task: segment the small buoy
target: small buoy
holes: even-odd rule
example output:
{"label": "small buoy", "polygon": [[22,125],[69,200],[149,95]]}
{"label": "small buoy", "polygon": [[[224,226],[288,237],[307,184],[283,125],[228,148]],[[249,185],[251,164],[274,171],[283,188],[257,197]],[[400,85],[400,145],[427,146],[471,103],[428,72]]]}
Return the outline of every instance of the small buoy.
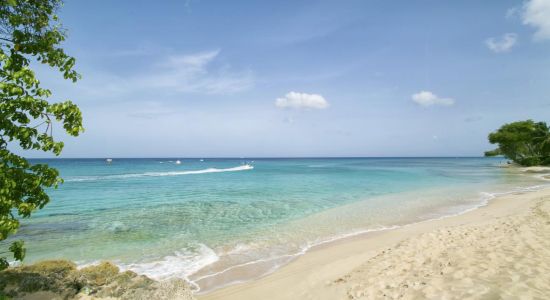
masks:
{"label": "small buoy", "polygon": [[181,165],[181,161],[180,160],[176,160],[176,162],[175,163],[179,165],[180,163]]}

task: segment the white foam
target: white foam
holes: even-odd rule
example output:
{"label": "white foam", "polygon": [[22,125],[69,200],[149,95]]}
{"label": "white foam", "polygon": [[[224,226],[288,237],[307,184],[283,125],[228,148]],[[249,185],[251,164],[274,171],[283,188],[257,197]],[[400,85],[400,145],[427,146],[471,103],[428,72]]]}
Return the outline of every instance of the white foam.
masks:
{"label": "white foam", "polygon": [[236,245],[230,250],[226,252],[226,255],[231,255],[249,251],[254,248],[252,243],[239,243]]}
{"label": "white foam", "polygon": [[[130,270],[157,280],[162,280],[175,277],[186,279],[192,284],[194,283],[187,278],[206,266],[216,262],[219,260],[218,255],[210,248],[203,244],[198,244],[196,251],[177,251],[172,255],[166,256],[161,259],[155,261],[149,262],[125,264],[118,264],[121,270]],[[194,286],[198,289],[198,286]]]}
{"label": "white foam", "polygon": [[151,172],[131,174],[110,175],[98,176],[86,176],[69,178],[64,181],[66,182],[94,181],[104,180],[117,179],[127,179],[131,178],[152,177],[175,176],[201,174],[211,173],[232,172],[250,170],[254,168],[252,165],[247,164],[236,167],[222,169],[214,168],[210,168],[199,170],[178,171],[166,172]]}
{"label": "white foam", "polygon": [[[500,196],[518,193],[523,193],[537,191],[549,187],[549,185],[534,185],[536,186],[517,187],[510,191],[497,193],[483,192],[480,193],[480,202],[474,205],[460,211],[422,220],[417,222],[408,223],[403,225],[381,226],[373,228],[358,230],[333,236],[323,239],[319,239],[313,242],[309,242],[297,252],[289,254],[255,260],[232,266],[217,272],[205,275],[189,280],[191,284],[197,288],[196,292],[200,291],[199,281],[205,279],[221,275],[232,270],[239,268],[266,262],[280,260],[287,258],[292,259],[305,254],[312,248],[344,239],[369,233],[391,230],[407,227],[426,222],[443,219],[456,216],[461,215],[488,205],[491,200]],[[244,280],[235,280],[216,287],[216,289],[246,281]],[[262,275],[264,276],[273,272],[283,264],[274,265]]]}
{"label": "white foam", "polygon": [[[198,277],[192,280],[188,279],[193,286],[197,287],[196,293],[200,291],[199,281],[205,279],[221,275],[235,269],[257,264],[273,261],[286,259],[290,260],[303,255],[308,252],[311,248],[336,241],[342,239],[364,234],[371,232],[375,232],[396,229],[400,227],[396,225],[394,226],[382,226],[375,228],[359,230],[331,237],[324,239],[320,239],[313,242],[309,242],[298,251],[293,253],[265,258],[255,260],[231,266],[220,271]],[[283,264],[275,264],[262,275],[266,275],[273,272],[279,268]],[[227,282],[226,284],[216,287],[217,289],[226,286],[240,282],[243,280],[237,280],[235,281]]]}
{"label": "white foam", "polygon": [[[191,284],[195,292],[201,291],[198,281],[218,276],[235,269],[268,262],[280,261],[279,263],[275,263],[260,276],[264,276],[273,272],[286,263],[308,252],[311,248],[330,243],[343,239],[374,232],[378,232],[412,226],[416,224],[437,220],[464,214],[487,205],[494,198],[507,195],[537,191],[549,187],[549,183],[531,186],[517,187],[505,192],[481,192],[479,202],[466,208],[462,206],[458,212],[445,214],[439,216],[401,225],[383,226],[358,230],[308,242],[296,252],[287,254],[267,257],[254,260],[231,266],[219,271],[190,279],[190,276],[207,266],[219,261],[220,257],[211,249],[204,245],[199,245],[199,251],[188,253],[177,252],[173,255],[165,257],[157,261],[124,265],[119,263],[120,269],[133,271],[160,280],[175,277],[183,278]],[[195,171],[173,172],[166,172],[171,174],[178,173],[195,174],[208,173],[212,170],[219,172],[249,170],[253,168],[250,164],[238,167],[225,169],[208,169]],[[251,245],[243,244],[238,244],[224,255],[248,251],[252,249]],[[219,288],[245,281],[240,278],[216,287]],[[536,174],[537,178],[548,181],[549,179],[543,178],[544,174]]]}

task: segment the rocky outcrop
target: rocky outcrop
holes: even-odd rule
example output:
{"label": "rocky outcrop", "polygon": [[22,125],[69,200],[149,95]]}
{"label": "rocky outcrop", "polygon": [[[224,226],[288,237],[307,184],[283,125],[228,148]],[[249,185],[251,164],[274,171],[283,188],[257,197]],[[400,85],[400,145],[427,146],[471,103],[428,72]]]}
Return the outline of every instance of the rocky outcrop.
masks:
{"label": "rocky outcrop", "polygon": [[0,299],[5,296],[9,299],[134,299],[178,299],[187,300],[194,299],[189,285],[183,279],[173,279],[165,281],[156,281],[142,275],[129,271],[120,272],[119,268],[112,263],[106,262],[80,269],[73,262],[62,260],[40,262],[32,265],[10,268],[0,272]]}

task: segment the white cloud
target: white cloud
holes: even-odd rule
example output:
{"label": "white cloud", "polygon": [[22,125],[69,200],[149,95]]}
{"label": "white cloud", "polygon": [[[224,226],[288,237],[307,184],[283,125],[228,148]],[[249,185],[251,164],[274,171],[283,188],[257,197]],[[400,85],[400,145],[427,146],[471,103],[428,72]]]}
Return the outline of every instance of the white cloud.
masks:
{"label": "white cloud", "polygon": [[213,50],[190,54],[180,55],[167,55],[154,63],[148,63],[147,59],[133,75],[125,76],[111,72],[96,72],[90,76],[85,77],[77,87],[91,96],[98,98],[119,98],[125,95],[135,95],[139,97],[145,94],[155,94],[159,97],[163,95],[172,95],[182,93],[209,94],[230,94],[240,92],[252,88],[255,83],[254,74],[248,70],[234,70],[229,65],[220,63],[218,57],[221,50]]}
{"label": "white cloud", "polygon": [[144,87],[168,89],[173,91],[182,92],[192,92],[210,94],[217,94],[234,93],[248,89],[253,86],[254,82],[251,72],[236,72],[232,71],[226,66],[216,68],[211,66],[221,51],[215,50],[187,55],[176,55],[168,57],[165,61],[158,65],[157,68],[148,74],[135,79],[139,85]]}
{"label": "white cloud", "polygon": [[450,98],[441,98],[429,91],[421,91],[421,92],[413,94],[412,96],[412,100],[419,105],[427,107],[430,106],[437,105],[446,106],[450,106],[454,104],[455,103],[454,99]]}
{"label": "white cloud", "polygon": [[212,51],[202,52],[189,55],[180,55],[170,56],[168,59],[168,66],[183,67],[193,67],[202,68],[216,58],[219,54],[221,50],[214,50]]}
{"label": "white cloud", "polygon": [[318,94],[311,94],[294,92],[290,92],[285,95],[285,97],[276,99],[275,104],[276,107],[281,108],[306,109],[323,109],[328,108],[329,104],[323,96]]}
{"label": "white cloud", "polygon": [[534,39],[539,41],[546,39],[550,39],[550,0],[530,0],[524,4],[522,18],[523,23],[536,28],[536,31],[534,35]]}
{"label": "white cloud", "polygon": [[506,11],[505,17],[508,19],[514,19],[518,17],[521,10],[520,11],[520,7],[516,7],[518,6],[510,8]]}
{"label": "white cloud", "polygon": [[496,53],[500,53],[509,51],[517,42],[517,34],[513,33],[507,33],[502,36],[503,37],[498,38],[492,37],[493,38],[488,38],[485,42],[486,46],[492,51]]}

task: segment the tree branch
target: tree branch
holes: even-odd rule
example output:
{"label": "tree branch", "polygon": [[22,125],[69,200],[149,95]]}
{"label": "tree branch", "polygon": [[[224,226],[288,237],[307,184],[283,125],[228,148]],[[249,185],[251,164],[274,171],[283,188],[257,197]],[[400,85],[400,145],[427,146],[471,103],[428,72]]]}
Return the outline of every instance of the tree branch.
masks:
{"label": "tree branch", "polygon": [[9,39],[3,38],[0,37],[0,40],[6,41],[12,43],[14,43],[14,41]]}

